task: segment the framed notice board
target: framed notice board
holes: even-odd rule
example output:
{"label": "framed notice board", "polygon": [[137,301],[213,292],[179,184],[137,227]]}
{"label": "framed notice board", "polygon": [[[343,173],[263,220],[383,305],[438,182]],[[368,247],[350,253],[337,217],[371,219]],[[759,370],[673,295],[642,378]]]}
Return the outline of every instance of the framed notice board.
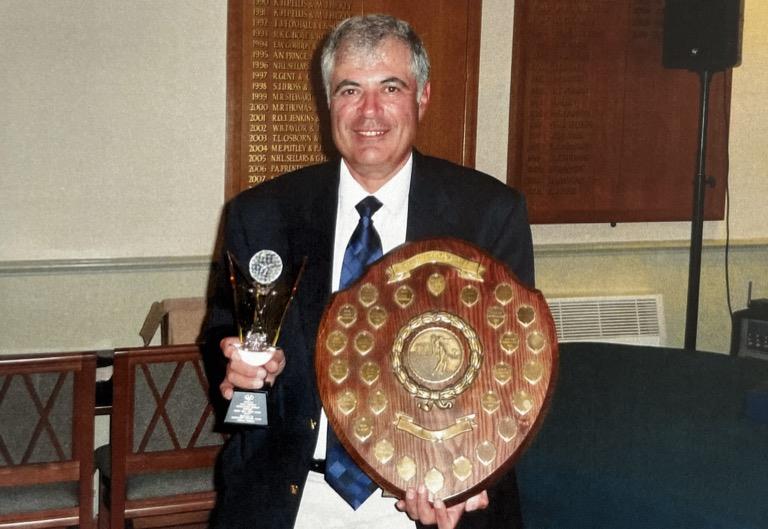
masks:
{"label": "framed notice board", "polygon": [[[508,183],[526,192],[532,223],[674,221],[691,220],[699,131],[700,82],[697,73],[662,68],[662,51],[664,0],[518,0],[515,4],[513,60],[508,159]],[[723,219],[727,169],[727,119],[730,100],[730,71],[713,74],[710,95],[706,174],[714,178],[714,186],[706,189],[705,219]]]}
{"label": "framed notice board", "polygon": [[230,0],[228,6],[227,72],[227,141],[226,198],[295,168],[324,161],[335,154],[329,130],[329,116],[319,68],[320,50],[324,37],[335,24],[349,16],[365,13],[388,13],[408,21],[423,39],[432,63],[432,96],[426,115],[420,126],[416,146],[424,152],[466,165],[474,165],[481,4],[478,0]]}

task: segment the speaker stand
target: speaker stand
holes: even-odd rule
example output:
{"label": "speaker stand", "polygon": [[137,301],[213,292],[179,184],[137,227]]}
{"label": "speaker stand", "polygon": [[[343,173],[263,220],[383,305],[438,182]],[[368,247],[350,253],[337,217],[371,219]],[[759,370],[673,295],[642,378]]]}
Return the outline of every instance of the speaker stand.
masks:
{"label": "speaker stand", "polygon": [[706,185],[714,185],[714,180],[706,176],[705,171],[709,92],[712,73],[708,70],[699,72],[700,80],[699,141],[698,145],[697,168],[694,184],[694,192],[689,265],[689,277],[684,346],[687,350],[696,350],[700,284],[705,193]]}

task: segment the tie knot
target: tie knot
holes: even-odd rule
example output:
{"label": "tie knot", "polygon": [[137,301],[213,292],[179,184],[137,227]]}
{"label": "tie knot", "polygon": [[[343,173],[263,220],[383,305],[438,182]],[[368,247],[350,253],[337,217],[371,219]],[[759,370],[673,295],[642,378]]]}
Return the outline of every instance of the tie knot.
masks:
{"label": "tie knot", "polygon": [[375,196],[370,195],[363,199],[355,206],[361,218],[366,219],[370,219],[375,212],[383,205]]}

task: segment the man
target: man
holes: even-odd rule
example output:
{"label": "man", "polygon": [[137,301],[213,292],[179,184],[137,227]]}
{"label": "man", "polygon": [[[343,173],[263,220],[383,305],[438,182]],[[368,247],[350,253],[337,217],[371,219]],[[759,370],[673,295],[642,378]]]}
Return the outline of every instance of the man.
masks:
{"label": "man", "polygon": [[[255,390],[269,385],[269,428],[234,432],[220,456],[219,497],[212,525],[217,528],[293,527],[298,513],[298,526],[347,527],[413,527],[409,520],[451,528],[461,521],[461,527],[516,527],[519,523],[516,486],[512,472],[491,489],[448,509],[439,501],[429,502],[423,486],[396,502],[374,493],[355,513],[342,502],[313,469],[313,460],[324,456],[325,435],[313,364],[316,334],[323,309],[344,275],[345,249],[361,219],[355,205],[371,194],[382,204],[371,216],[383,253],[406,241],[448,236],[471,241],[506,263],[524,283],[533,284],[532,243],[523,196],[487,175],[421,154],[413,149],[418,123],[425,113],[430,97],[429,62],[420,40],[407,23],[387,16],[373,15],[345,20],[333,31],[323,50],[322,69],[330,110],[333,139],[342,160],[297,170],[242,193],[229,204],[226,217],[224,247],[243,263],[262,248],[278,252],[288,269],[295,272],[306,255],[306,266],[297,295],[285,319],[278,350],[268,363],[257,368],[244,363],[236,352],[230,290],[225,275],[217,280],[211,300],[206,331],[206,362],[211,384],[228,400],[235,386]],[[384,512],[371,506],[385,501]],[[333,525],[340,515],[350,521]]]}

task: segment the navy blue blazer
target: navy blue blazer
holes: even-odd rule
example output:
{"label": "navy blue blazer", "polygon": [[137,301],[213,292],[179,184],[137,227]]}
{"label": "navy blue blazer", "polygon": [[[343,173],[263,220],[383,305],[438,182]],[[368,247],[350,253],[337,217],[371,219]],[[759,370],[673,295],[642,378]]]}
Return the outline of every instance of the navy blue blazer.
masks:
{"label": "navy blue blazer", "polygon": [[[298,292],[286,316],[279,344],[286,354],[286,366],[269,393],[269,427],[264,429],[242,429],[234,432],[221,452],[217,473],[218,500],[211,527],[226,529],[292,528],[316,443],[321,403],[316,386],[313,359],[318,324],[330,296],[339,175],[338,161],[296,170],[237,195],[225,209],[222,256],[227,249],[245,264],[256,251],[267,248],[276,251],[293,273],[306,255],[307,263]],[[534,274],[531,236],[523,195],[484,173],[414,152],[406,240],[411,241],[436,237],[453,237],[472,242],[507,264],[523,283],[533,286]],[[220,259],[212,280],[207,322],[204,331],[204,358],[212,395],[221,415],[223,403],[217,391],[227,365],[218,345],[221,338],[235,334],[232,312],[232,299],[224,259]],[[487,510],[465,514],[459,527],[514,527],[519,515],[513,472],[490,491],[491,505]]]}

